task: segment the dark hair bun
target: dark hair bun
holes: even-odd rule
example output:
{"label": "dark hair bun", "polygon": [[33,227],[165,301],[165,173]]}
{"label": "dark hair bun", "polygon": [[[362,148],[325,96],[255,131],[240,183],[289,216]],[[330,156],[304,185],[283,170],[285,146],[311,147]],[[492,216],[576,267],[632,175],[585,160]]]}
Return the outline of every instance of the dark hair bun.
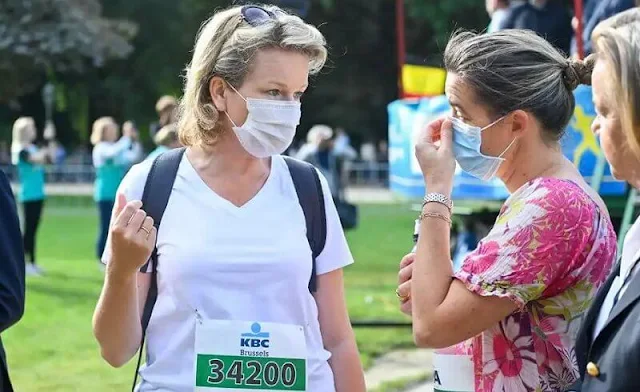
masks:
{"label": "dark hair bun", "polygon": [[571,91],[575,90],[580,84],[591,85],[591,77],[595,63],[595,55],[589,55],[585,60],[573,59],[568,59],[563,72],[563,75],[567,88]]}

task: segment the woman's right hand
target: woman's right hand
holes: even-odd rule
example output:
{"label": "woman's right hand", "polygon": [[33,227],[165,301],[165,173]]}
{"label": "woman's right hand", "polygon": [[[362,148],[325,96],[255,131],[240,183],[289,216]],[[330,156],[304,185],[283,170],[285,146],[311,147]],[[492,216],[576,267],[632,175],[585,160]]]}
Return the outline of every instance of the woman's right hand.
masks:
{"label": "woman's right hand", "polygon": [[142,208],[142,202],[138,200],[128,202],[123,194],[118,194],[112,217],[112,223],[110,227],[110,243],[111,257],[108,264],[108,270],[120,276],[127,276],[134,275],[149,259],[155,247],[157,232],[152,218],[148,216]]}

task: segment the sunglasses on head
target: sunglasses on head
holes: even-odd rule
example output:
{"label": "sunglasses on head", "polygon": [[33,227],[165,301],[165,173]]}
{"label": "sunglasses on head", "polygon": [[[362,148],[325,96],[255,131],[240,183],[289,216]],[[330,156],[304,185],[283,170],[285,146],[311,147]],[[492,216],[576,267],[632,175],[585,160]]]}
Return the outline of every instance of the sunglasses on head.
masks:
{"label": "sunglasses on head", "polygon": [[242,19],[254,27],[262,24],[270,20],[274,20],[278,18],[278,16],[285,15],[284,11],[278,10],[274,12],[258,6],[250,5],[246,5],[241,8],[241,13]]}

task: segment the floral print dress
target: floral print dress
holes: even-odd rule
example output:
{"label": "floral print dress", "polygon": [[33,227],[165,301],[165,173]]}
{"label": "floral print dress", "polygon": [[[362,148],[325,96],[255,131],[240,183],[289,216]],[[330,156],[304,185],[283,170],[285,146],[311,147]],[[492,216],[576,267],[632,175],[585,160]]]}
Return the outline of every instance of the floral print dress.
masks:
{"label": "floral print dress", "polygon": [[493,228],[477,249],[466,258],[461,269],[455,276],[474,292],[483,296],[495,296],[509,298],[520,308],[498,324],[466,342],[444,350],[472,356],[475,392],[563,391],[579,378],[574,348],[583,313],[587,310],[598,289],[608,274],[616,256],[616,234],[608,217],[582,188],[570,181],[552,178],[541,178],[525,184],[506,201]]}

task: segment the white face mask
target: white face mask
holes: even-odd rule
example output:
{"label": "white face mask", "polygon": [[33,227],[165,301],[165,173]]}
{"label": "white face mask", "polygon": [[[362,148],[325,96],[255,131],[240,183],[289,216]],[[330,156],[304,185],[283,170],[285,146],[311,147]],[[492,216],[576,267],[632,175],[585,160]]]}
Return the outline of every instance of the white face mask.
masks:
{"label": "white face mask", "polygon": [[229,115],[225,112],[234,126],[233,129],[240,143],[247,152],[257,158],[265,158],[284,153],[292,143],[301,117],[301,104],[297,101],[285,101],[249,98],[245,99],[234,87],[229,84],[234,91],[247,103],[248,115],[246,120],[242,126],[236,125]]}

